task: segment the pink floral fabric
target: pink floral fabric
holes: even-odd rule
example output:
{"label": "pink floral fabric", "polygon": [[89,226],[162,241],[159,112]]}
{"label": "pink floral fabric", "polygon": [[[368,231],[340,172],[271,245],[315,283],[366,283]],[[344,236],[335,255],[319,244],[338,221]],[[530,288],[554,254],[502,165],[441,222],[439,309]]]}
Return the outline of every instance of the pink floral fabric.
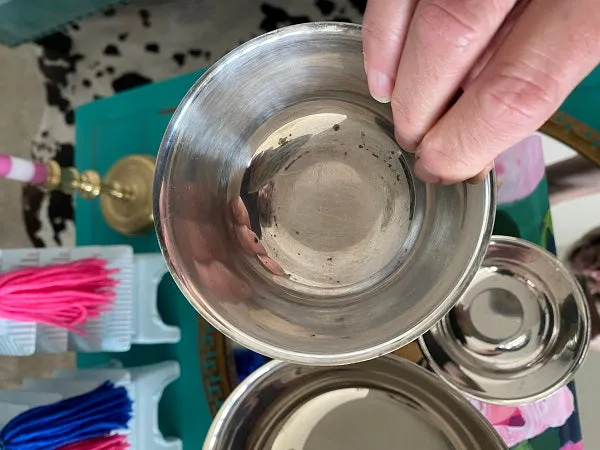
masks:
{"label": "pink floral fabric", "polygon": [[[508,446],[511,447],[539,435],[549,428],[562,426],[572,414],[575,407],[573,395],[568,387],[564,387],[549,397],[537,402],[517,407],[509,407],[489,404],[474,400],[470,401],[492,424]],[[565,446],[560,450],[576,450],[582,448],[582,442],[578,443],[570,443],[571,447]]]}
{"label": "pink floral fabric", "polygon": [[572,443],[574,442],[569,442],[560,449],[561,450],[582,450],[584,449],[583,445],[583,441],[578,441],[580,442]]}
{"label": "pink floral fabric", "polygon": [[[521,450],[582,450],[581,431],[578,421],[573,391],[569,387],[564,387],[552,396],[536,403],[515,407],[506,407],[478,402],[472,402],[477,409],[490,421],[509,447]],[[551,251],[555,250],[550,214],[543,198],[532,196],[545,178],[545,164],[543,152],[543,137],[539,134],[534,134],[520,142],[499,156],[495,162],[498,193],[498,203],[501,209],[505,206],[521,205],[520,200],[528,199],[532,207],[532,218],[525,212],[523,217],[512,217],[522,226],[523,237],[539,243]]]}
{"label": "pink floral fabric", "polygon": [[526,138],[500,155],[495,161],[498,191],[498,201],[500,204],[513,202],[528,196],[533,192],[543,178],[545,171],[542,143],[542,139],[540,135],[535,134]]}

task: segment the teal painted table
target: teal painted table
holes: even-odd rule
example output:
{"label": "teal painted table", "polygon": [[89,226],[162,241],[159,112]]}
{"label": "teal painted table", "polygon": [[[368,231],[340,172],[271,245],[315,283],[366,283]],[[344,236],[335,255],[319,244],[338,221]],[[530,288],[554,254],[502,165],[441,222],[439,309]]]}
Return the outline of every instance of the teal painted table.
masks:
{"label": "teal painted table", "polygon": [[[118,359],[126,366],[137,366],[167,360],[178,360],[181,366],[181,377],[167,388],[159,407],[159,421],[161,430],[165,436],[176,436],[182,438],[185,450],[196,450],[201,448],[212,417],[211,405],[214,410],[224,396],[222,384],[218,373],[217,344],[214,340],[215,333],[199,332],[198,315],[184,298],[168,274],[159,287],[159,311],[166,323],[180,326],[182,333],[181,343],[174,345],[134,346],[129,352],[122,354],[82,354],[78,356],[78,366],[89,367],[107,363],[111,359]],[[94,169],[103,175],[115,161],[128,154],[156,154],[162,135],[177,104],[201,73],[195,73],[180,78],[126,93],[79,108],[76,112],[76,166],[80,169]],[[159,252],[159,247],[154,234],[132,238],[123,236],[108,228],[104,222],[97,202],[76,199],[76,245],[107,245],[122,244],[131,245],[136,253]]]}
{"label": "teal painted table", "polygon": [[[596,130],[600,130],[600,115],[598,112],[598,107],[600,104],[600,65],[573,91],[560,108],[561,111],[572,116]],[[596,147],[600,149],[600,140],[594,143]]]}

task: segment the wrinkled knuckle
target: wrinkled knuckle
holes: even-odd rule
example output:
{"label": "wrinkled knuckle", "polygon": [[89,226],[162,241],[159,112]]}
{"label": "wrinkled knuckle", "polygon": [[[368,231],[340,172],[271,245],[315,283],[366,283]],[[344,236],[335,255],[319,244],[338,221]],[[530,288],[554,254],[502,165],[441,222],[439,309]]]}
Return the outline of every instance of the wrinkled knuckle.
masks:
{"label": "wrinkled knuckle", "polygon": [[485,148],[477,137],[471,133],[465,136],[465,130],[470,128],[461,127],[463,128],[455,130],[451,136],[443,135],[445,136],[427,134],[421,145],[424,153],[432,164],[435,163],[439,173],[442,179],[456,181],[469,178],[476,175],[482,169],[481,156],[481,152],[476,149]]}
{"label": "wrinkled knuckle", "polygon": [[488,103],[487,107],[509,121],[511,125],[529,127],[534,123],[544,120],[549,113],[559,106],[564,95],[561,81],[555,76],[549,73],[541,71],[531,71],[525,72],[517,70],[508,70],[497,74],[490,84],[488,89],[482,93],[484,102]]}
{"label": "wrinkled knuckle", "polygon": [[403,101],[399,96],[395,94],[392,97],[390,105],[394,115],[402,116],[406,115],[407,111],[406,105]]}
{"label": "wrinkled knuckle", "polygon": [[371,18],[365,18],[362,25],[362,38],[365,43],[374,42],[381,44],[386,42],[386,34],[388,31],[377,21]]}
{"label": "wrinkled knuckle", "polygon": [[460,2],[449,0],[427,0],[422,6],[419,11],[416,24],[416,31],[421,41],[427,44],[436,45],[441,41],[444,42],[452,48],[459,50],[468,48],[476,38],[478,34],[478,25],[474,14],[463,4],[469,2]]}
{"label": "wrinkled knuckle", "polygon": [[365,18],[362,25],[362,37],[364,41],[368,41],[370,39],[380,40],[380,36],[378,28],[372,19]]}
{"label": "wrinkled knuckle", "polygon": [[366,48],[371,42],[378,46],[399,45],[403,42],[403,35],[400,30],[397,30],[393,27],[385,27],[377,20],[365,17],[362,26],[362,38]]}
{"label": "wrinkled knuckle", "polygon": [[423,134],[415,115],[410,113],[411,112],[404,101],[396,95],[394,95],[391,100],[391,107],[393,114],[395,125],[395,130],[396,134],[412,141],[417,135]]}

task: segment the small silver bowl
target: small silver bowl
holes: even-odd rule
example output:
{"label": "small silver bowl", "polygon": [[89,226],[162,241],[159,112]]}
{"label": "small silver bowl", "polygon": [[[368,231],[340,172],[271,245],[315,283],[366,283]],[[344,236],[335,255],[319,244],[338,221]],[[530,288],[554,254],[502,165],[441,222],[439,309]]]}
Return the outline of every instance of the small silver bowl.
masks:
{"label": "small silver bowl", "polygon": [[313,23],[285,28],[256,38],[232,51],[207,71],[189,91],[171,120],[159,150],[155,180],[154,217],[160,246],[175,280],[191,304],[213,326],[243,346],[277,359],[316,365],[334,365],[361,361],[386,354],[416,339],[448,311],[468,285],[483,258],[492,230],[495,205],[495,188],[493,174],[479,185],[461,184],[446,186],[424,184],[413,175],[414,156],[402,151],[394,140],[391,107],[375,102],[368,93],[363,64],[361,30],[356,24]]}
{"label": "small silver bowl", "polygon": [[466,396],[490,403],[510,405],[518,405],[546,398],[569,382],[583,362],[589,347],[591,323],[587,302],[579,283],[556,257],[541,247],[517,238],[494,235],[481,268],[466,292],[449,314],[419,339],[420,346],[431,367],[443,380]]}
{"label": "small silver bowl", "polygon": [[343,367],[310,367],[275,361],[269,363],[257,370],[239,385],[221,407],[205,439],[203,450],[313,450],[317,449],[338,450],[390,449],[447,450],[461,449],[476,450],[504,450],[506,446],[489,423],[461,396],[450,389],[423,368],[394,356],[387,356],[367,362]]}

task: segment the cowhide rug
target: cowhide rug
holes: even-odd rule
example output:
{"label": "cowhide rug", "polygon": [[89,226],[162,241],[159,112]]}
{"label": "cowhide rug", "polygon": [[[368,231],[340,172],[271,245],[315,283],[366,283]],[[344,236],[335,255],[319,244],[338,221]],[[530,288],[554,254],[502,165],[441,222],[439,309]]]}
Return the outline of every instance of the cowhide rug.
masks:
{"label": "cowhide rug", "polygon": [[[39,40],[39,67],[43,75],[46,94],[46,103],[41,125],[32,145],[32,156],[39,160],[55,159],[63,166],[73,166],[74,160],[74,111],[78,106],[138,86],[198,70],[212,63],[231,49],[253,37],[286,25],[323,20],[360,22],[367,0],[270,0],[266,2],[235,0],[142,0],[128,3],[70,24],[66,29]],[[37,188],[29,186],[24,189],[24,216],[28,233],[35,247],[74,245],[75,213],[72,200],[69,196],[59,193],[45,194]]]}

